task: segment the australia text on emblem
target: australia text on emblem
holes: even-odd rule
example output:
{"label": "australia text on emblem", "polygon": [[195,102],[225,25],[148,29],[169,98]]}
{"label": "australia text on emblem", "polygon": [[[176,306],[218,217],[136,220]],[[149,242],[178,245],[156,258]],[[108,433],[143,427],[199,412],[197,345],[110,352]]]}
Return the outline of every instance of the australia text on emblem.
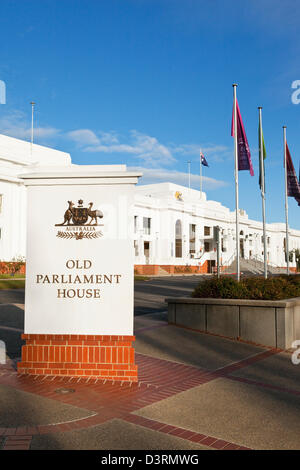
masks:
{"label": "australia text on emblem", "polygon": [[65,212],[63,222],[55,225],[56,226],[64,227],[64,229],[57,232],[57,237],[65,239],[71,239],[73,238],[77,240],[86,239],[94,239],[103,236],[103,234],[100,230],[96,230],[96,227],[103,226],[103,224],[98,224],[98,219],[103,219],[103,213],[99,210],[92,210],[93,203],[89,202],[88,207],[83,207],[83,200],[79,199],[77,208],[72,201],[68,201],[68,208]]}

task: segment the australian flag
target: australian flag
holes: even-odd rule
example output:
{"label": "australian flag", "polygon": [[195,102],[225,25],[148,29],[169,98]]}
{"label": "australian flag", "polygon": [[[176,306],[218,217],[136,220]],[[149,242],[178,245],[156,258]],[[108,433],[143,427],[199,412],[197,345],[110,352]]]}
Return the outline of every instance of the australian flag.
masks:
{"label": "australian flag", "polygon": [[203,152],[200,152],[201,164],[204,166],[209,167],[209,166],[203,154],[201,153]]}

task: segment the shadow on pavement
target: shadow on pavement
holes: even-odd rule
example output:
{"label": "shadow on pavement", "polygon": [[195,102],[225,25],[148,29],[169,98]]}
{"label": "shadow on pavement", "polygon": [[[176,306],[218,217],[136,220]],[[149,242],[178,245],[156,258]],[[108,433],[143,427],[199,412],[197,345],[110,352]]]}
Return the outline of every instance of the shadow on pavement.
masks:
{"label": "shadow on pavement", "polygon": [[3,290],[0,290],[0,304],[11,304],[9,303],[16,304],[24,304],[25,294],[25,293],[24,289],[7,289]]}
{"label": "shadow on pavement", "polygon": [[170,325],[165,328],[158,328],[137,332],[136,347],[137,352],[148,355],[160,358],[190,365],[206,369],[214,370],[233,362],[239,361],[249,356],[260,352],[262,349],[255,346],[229,340],[219,337],[197,332]]}
{"label": "shadow on pavement", "polygon": [[21,355],[21,346],[26,343],[21,339],[21,334],[24,329],[24,310],[16,305],[10,304],[0,304],[0,340],[4,341],[6,346],[6,352],[8,356],[12,359],[19,358]]}

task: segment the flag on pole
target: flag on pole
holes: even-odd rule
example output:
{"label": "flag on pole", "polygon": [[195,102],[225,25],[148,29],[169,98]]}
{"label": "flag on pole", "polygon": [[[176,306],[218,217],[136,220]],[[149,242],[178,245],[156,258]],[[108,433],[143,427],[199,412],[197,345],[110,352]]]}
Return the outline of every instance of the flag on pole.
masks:
{"label": "flag on pole", "polygon": [[[259,136],[259,156],[261,152],[261,142],[260,135],[262,135],[262,146],[263,160],[265,160],[267,155],[265,146],[263,132],[261,128],[261,124],[259,120],[258,138]],[[264,165],[263,166],[260,158],[259,159],[259,184],[261,191],[263,188],[263,182],[265,177],[264,166]],[[265,183],[264,185],[264,192],[265,190]]]}
{"label": "flag on pole", "polygon": [[266,226],[265,203],[265,168],[264,161],[266,157],[266,151],[264,141],[262,126],[262,107],[258,107],[259,115],[258,138],[259,136],[259,185],[261,190],[262,204],[263,231],[263,244],[264,266],[264,277],[266,280],[268,276],[267,261],[267,249],[266,230]]}
{"label": "flag on pole", "polygon": [[202,165],[208,167],[210,166],[208,164],[207,161],[202,153],[203,152],[200,152],[201,162]]}
{"label": "flag on pole", "polygon": [[287,195],[290,197],[294,197],[300,207],[300,188],[299,184],[292,160],[289,149],[287,143],[286,144],[286,157],[287,179]]}
{"label": "flag on pole", "polygon": [[[238,161],[238,170],[249,170],[252,177],[254,175],[253,166],[252,164],[250,150],[243,123],[240,112],[239,107],[237,100],[236,101],[237,123],[237,139]],[[234,110],[233,108],[232,117],[231,132],[231,136],[234,137]]]}

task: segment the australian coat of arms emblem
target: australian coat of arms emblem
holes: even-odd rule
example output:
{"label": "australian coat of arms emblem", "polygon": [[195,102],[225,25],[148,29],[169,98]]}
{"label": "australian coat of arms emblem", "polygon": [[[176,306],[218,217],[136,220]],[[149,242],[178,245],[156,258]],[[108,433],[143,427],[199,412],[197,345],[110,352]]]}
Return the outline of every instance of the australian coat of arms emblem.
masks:
{"label": "australian coat of arms emblem", "polygon": [[98,224],[98,219],[103,219],[103,213],[99,210],[92,210],[93,203],[89,202],[88,207],[83,207],[83,200],[79,199],[77,208],[72,201],[68,201],[68,207],[64,214],[64,218],[63,222],[55,225],[57,227],[64,227],[64,230],[59,230],[56,237],[67,239],[71,239],[73,238],[77,240],[86,239],[93,239],[101,237],[103,234],[100,230],[96,230],[96,227],[103,226],[103,224]]}

